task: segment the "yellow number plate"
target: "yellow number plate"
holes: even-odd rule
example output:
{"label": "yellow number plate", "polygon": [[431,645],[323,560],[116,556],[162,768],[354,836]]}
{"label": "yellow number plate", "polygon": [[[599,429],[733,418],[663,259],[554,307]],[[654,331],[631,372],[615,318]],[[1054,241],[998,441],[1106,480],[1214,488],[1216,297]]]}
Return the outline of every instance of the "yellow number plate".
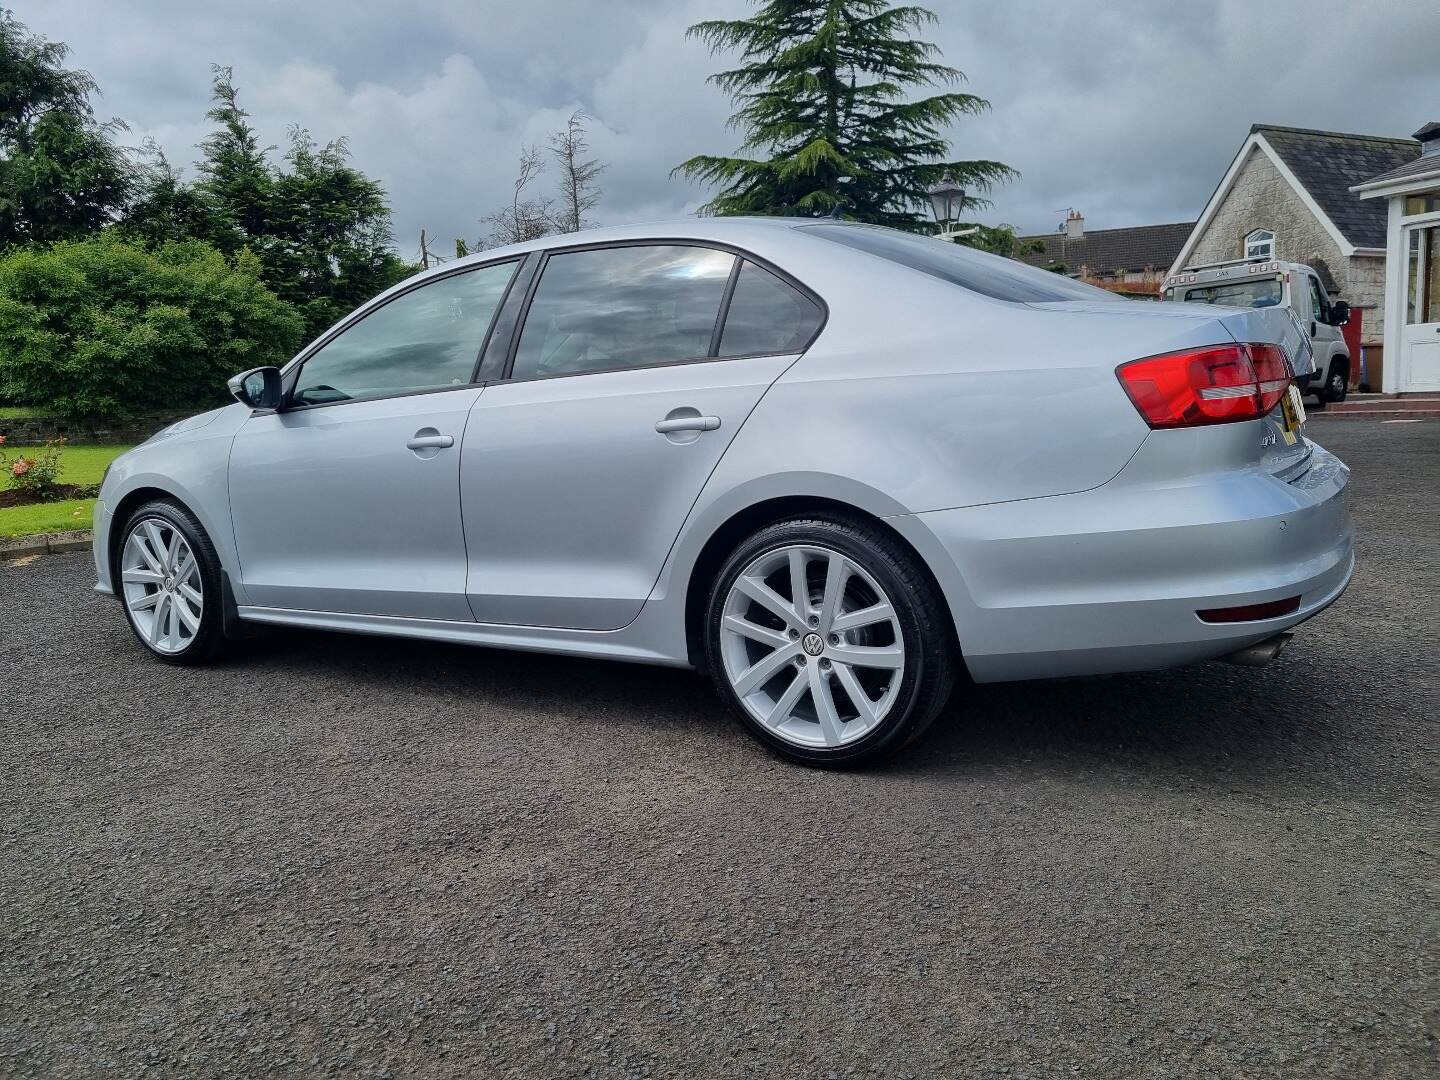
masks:
{"label": "yellow number plate", "polygon": [[1296,441],[1296,432],[1306,421],[1306,414],[1301,393],[1296,386],[1291,384],[1281,402],[1281,410],[1283,419],[1282,430],[1286,443],[1291,444]]}

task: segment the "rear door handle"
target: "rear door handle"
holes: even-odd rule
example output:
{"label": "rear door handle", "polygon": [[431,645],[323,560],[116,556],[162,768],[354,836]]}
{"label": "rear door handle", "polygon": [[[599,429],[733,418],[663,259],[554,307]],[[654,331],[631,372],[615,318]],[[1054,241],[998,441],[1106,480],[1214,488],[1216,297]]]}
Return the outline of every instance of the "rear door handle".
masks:
{"label": "rear door handle", "polygon": [[655,424],[655,432],[663,434],[684,431],[709,431],[717,429],[721,426],[721,418],[714,416],[683,416],[675,418],[661,420]]}
{"label": "rear door handle", "polygon": [[417,434],[408,441],[406,445],[408,449],[415,450],[434,448],[448,448],[454,445],[454,436],[440,434],[422,435]]}

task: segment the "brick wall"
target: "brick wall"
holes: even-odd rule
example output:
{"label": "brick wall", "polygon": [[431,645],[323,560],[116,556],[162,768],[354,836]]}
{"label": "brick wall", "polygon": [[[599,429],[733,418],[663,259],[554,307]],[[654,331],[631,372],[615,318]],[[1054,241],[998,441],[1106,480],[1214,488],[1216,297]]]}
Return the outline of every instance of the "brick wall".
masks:
{"label": "brick wall", "polygon": [[1362,329],[1361,342],[1367,346],[1382,347],[1384,342],[1383,327],[1386,260],[1384,256],[1357,256],[1348,260],[1349,265],[1343,281],[1342,297],[1354,307],[1366,307]]}
{"label": "brick wall", "polygon": [[55,438],[64,438],[75,444],[134,444],[142,442],[161,429],[190,414],[139,417],[110,421],[104,420],[82,421],[43,417],[0,418],[0,433],[10,445],[40,445]]}

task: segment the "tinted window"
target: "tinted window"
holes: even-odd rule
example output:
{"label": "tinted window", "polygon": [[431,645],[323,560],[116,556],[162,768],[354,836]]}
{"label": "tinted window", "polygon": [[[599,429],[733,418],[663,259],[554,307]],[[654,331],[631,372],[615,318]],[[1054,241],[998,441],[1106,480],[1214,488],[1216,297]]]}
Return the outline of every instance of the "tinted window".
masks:
{"label": "tinted window", "polygon": [[481,344],[517,264],[511,261],[446,277],[404,293],[339,334],[305,361],[292,396],[296,402],[310,404],[379,397],[463,385],[471,381]]}
{"label": "tinted window", "polygon": [[815,302],[773,274],[746,260],[742,265],[725,321],[719,352],[723,356],[741,356],[798,352],[807,346],[822,322],[822,311]]}
{"label": "tinted window", "polygon": [[1282,293],[1280,278],[1268,278],[1233,282],[1227,282],[1191,289],[1185,292],[1184,299],[1189,302],[1253,308],[1274,306],[1281,303]]}
{"label": "tinted window", "polygon": [[735,257],[729,253],[701,247],[673,245],[667,246],[629,246],[552,254],[546,262],[524,323],[512,373],[513,378],[545,377],[704,358],[709,352],[719,309]]}
{"label": "tinted window", "polygon": [[801,227],[808,232],[928,274],[982,295],[1010,302],[1048,302],[1077,300],[1126,302],[1101,289],[1009,259],[938,239],[881,227],[862,225],[825,224]]}

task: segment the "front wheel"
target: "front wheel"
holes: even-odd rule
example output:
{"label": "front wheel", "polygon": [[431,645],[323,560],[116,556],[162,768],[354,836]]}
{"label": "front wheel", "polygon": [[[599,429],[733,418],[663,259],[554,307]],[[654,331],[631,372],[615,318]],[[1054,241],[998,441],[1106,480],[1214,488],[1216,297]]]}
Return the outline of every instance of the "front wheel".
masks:
{"label": "front wheel", "polygon": [[1331,365],[1325,384],[1321,389],[1319,395],[1320,400],[1325,403],[1335,403],[1342,402],[1346,399],[1348,387],[1348,371],[1344,364],[1338,362]]}
{"label": "front wheel", "polygon": [[954,678],[954,652],[946,609],[914,556],[891,536],[868,524],[841,518],[784,521],[761,530],[734,551],[715,580],[707,611],[706,655],[711,676],[747,731],[777,754],[808,765],[831,767],[862,764],[892,751],[921,735],[943,706]]}
{"label": "front wheel", "polygon": [[125,524],[116,569],[117,588],[129,623],[136,636],[152,655],[166,663],[190,665],[205,661],[218,650],[224,641],[219,560],[204,529],[186,508],[168,500],[157,500],[139,507]]}

